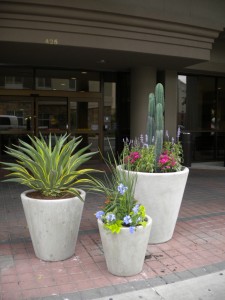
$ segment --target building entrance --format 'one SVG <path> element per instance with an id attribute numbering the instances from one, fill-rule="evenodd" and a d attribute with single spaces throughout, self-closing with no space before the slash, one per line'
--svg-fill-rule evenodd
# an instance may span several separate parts
<path id="1" fill-rule="evenodd" d="M 7 158 L 5 151 L 7 146 L 18 143 L 18 139 L 29 140 L 27 135 L 36 136 L 41 134 L 46 138 L 49 134 L 58 135 L 68 133 L 72 136 L 82 136 L 82 147 L 92 144 L 90 150 L 93 151 L 103 150 L 103 125 L 101 121 L 103 118 L 103 111 L 102 107 L 103 103 L 101 93 L 79 93 L 41 91 L 37 93 L 27 93 L 26 91 L 18 92 L 24 94 L 19 96 L 11 95 L 12 91 L 4 91 L 4 95 L 0 95 L 0 151 L 2 159 Z"/>

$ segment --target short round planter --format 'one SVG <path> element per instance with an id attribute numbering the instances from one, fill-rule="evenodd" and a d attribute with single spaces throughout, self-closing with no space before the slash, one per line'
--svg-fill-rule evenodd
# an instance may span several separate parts
<path id="1" fill-rule="evenodd" d="M 74 197 L 65 199 L 51 200 L 30 198 L 27 194 L 33 190 L 29 190 L 21 193 L 21 198 L 31 238 L 36 256 L 42 260 L 47 261 L 57 261 L 64 260 L 74 255 L 80 224 L 84 203 L 78 197 Z M 84 201 L 87 194 L 83 190 L 79 190 Z"/>
<path id="2" fill-rule="evenodd" d="M 119 234 L 114 234 L 104 228 L 104 225 L 102 221 L 98 219 L 98 225 L 103 248 L 104 253 L 108 270 L 112 274 L 118 276 L 132 276 L 137 274 L 141 272 L 143 267 L 147 246 L 152 224 L 152 219 L 147 215 L 148 221 L 145 227 L 139 225 L 134 233 L 130 233 L 128 227 L 123 227 Z"/>
<path id="3" fill-rule="evenodd" d="M 143 204 L 146 209 L 146 213 L 151 217 L 153 222 L 149 243 L 152 244 L 164 243 L 172 238 L 177 220 L 186 184 L 189 172 L 188 168 L 184 167 L 182 171 L 177 172 L 165 173 L 156 173 L 134 172 L 130 172 L 137 174 L 137 180 L 135 190 L 135 197 L 139 203 Z M 124 171 L 121 166 L 119 166 L 120 170 Z"/>

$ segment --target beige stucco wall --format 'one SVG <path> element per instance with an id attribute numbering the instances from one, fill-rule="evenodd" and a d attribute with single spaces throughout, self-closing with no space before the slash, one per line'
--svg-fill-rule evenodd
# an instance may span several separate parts
<path id="1" fill-rule="evenodd" d="M 208 60 L 210 56 L 210 51 L 213 42 L 223 28 L 225 22 L 222 17 L 225 10 L 225 4 L 219 1 L 199 0 L 193 4 L 183 0 L 163 1 L 143 0 L 138 2 L 134 0 L 118 1 L 93 1 L 89 0 L 77 1 L 67 0 L 63 1 L 57 0 L 6 0 L 0 2 L 0 41 L 7 41 L 44 44 L 51 40 L 56 41 L 58 45 L 78 47 L 96 48 L 153 54 L 201 60 Z M 213 17 L 211 9 L 214 9 Z"/>

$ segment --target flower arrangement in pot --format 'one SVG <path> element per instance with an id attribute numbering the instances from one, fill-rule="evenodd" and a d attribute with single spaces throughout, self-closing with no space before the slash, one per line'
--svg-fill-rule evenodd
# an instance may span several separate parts
<path id="1" fill-rule="evenodd" d="M 110 175 L 105 174 L 105 180 L 97 179 L 93 179 L 94 185 L 92 188 L 95 192 L 100 192 L 104 194 L 106 198 L 104 206 L 101 210 L 97 211 L 95 215 L 96 215 L 104 253 L 108 270 L 111 273 L 118 276 L 131 276 L 140 273 L 143 267 L 145 255 L 147 247 L 152 223 L 152 219 L 146 214 L 145 207 L 137 202 L 134 196 L 134 192 L 136 183 L 136 175 L 132 173 L 121 173 L 117 167 L 117 164 L 115 158 L 113 163 L 109 162 Z"/>
<path id="2" fill-rule="evenodd" d="M 137 175 L 137 181 L 135 189 L 135 196 L 146 208 L 147 214 L 151 216 L 153 220 L 152 233 L 149 239 L 149 243 L 162 243 L 171 239 L 174 231 L 189 171 L 189 169 L 182 166 L 182 146 L 179 140 L 179 129 L 176 139 L 170 139 L 167 130 L 164 137 L 164 91 L 163 84 L 156 84 L 155 94 L 150 93 L 149 98 L 147 125 L 145 136 L 141 135 L 140 139 L 128 140 L 124 141 L 124 148 L 122 153 L 123 163 L 118 167 L 121 172 L 127 172 L 128 168 Z"/>
<path id="3" fill-rule="evenodd" d="M 90 178 L 84 177 L 93 169 L 81 169 L 81 166 L 91 158 L 96 153 L 87 151 L 91 145 L 77 150 L 77 149 L 82 140 L 81 137 L 71 138 L 66 134 L 59 136 L 54 136 L 49 135 L 46 140 L 43 136 L 37 137 L 33 137 L 29 136 L 30 143 L 19 140 L 19 144 L 12 147 L 8 147 L 6 152 L 15 159 L 15 162 L 3 162 L 4 168 L 10 172 L 5 181 L 17 182 L 30 188 L 22 193 L 21 197 L 27 223 L 36 256 L 41 259 L 47 261 L 58 261 L 66 259 L 74 255 L 86 192 L 77 187 L 91 182 Z M 54 146 L 51 144 L 54 140 Z"/>

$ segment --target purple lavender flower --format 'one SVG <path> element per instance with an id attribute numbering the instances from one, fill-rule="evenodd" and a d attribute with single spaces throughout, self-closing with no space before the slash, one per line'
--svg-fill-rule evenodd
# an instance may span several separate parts
<path id="1" fill-rule="evenodd" d="M 145 138 L 145 143 L 148 144 L 148 135 L 146 133 Z"/>
<path id="2" fill-rule="evenodd" d="M 178 126 L 177 135 L 177 139 L 179 140 L 181 132 L 180 126 L 179 128 Z"/>
<path id="3" fill-rule="evenodd" d="M 167 129 L 165 133 L 165 134 L 168 140 L 169 140 L 169 134 Z"/>

